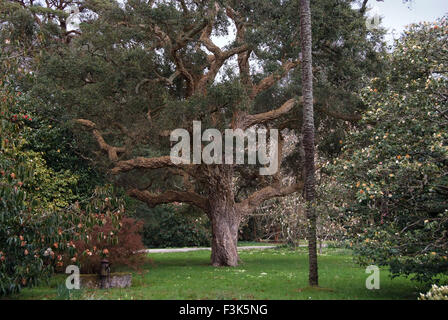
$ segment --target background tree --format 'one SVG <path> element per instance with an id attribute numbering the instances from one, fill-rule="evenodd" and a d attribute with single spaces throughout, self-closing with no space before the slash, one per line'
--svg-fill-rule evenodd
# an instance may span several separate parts
<path id="1" fill-rule="evenodd" d="M 184 247 L 190 247 L 194 246 L 201 247 L 209 247 L 211 243 L 210 221 L 202 212 L 193 206 L 185 205 L 177 203 L 152 208 L 148 208 L 145 203 L 136 209 L 138 217 L 144 221 L 143 240 L 146 247 L 151 248 Z"/>

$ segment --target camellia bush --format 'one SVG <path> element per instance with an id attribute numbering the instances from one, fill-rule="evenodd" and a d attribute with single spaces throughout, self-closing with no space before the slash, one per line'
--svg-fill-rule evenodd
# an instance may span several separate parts
<path id="1" fill-rule="evenodd" d="M 395 49 L 388 58 L 389 69 L 384 77 L 374 80 L 361 94 L 369 108 L 357 130 L 353 131 L 343 149 L 343 154 L 339 161 L 332 167 L 339 177 L 340 185 L 346 194 L 346 205 L 340 207 L 344 214 L 351 245 L 357 254 L 360 262 L 390 267 L 393 276 L 404 275 L 423 281 L 437 280 L 441 274 L 448 272 L 448 80 L 448 22 L 444 19 L 436 22 L 412 25 L 396 43 Z"/>

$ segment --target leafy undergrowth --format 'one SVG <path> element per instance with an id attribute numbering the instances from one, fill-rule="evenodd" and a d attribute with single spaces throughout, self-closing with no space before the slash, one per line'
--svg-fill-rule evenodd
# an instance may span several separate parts
<path id="1" fill-rule="evenodd" d="M 217 299 L 304 299 L 308 300 L 315 299 L 417 299 L 419 292 L 425 292 L 426 288 L 422 285 L 404 278 L 390 279 L 389 274 L 386 270 L 381 270 L 380 290 L 367 290 L 365 284 L 367 275 L 365 269 L 354 264 L 349 251 L 338 249 L 324 249 L 323 254 L 319 255 L 319 272 L 321 288 L 307 288 L 308 268 L 306 249 L 302 247 L 296 251 L 285 249 L 277 249 L 241 251 L 240 255 L 243 262 L 236 268 L 214 267 L 209 264 L 209 252 L 203 251 L 180 253 L 165 253 L 151 254 L 152 262 L 144 265 L 142 272 L 133 272 L 133 283 L 131 288 L 102 290 L 64 290 L 65 275 L 56 275 L 48 285 L 23 290 L 21 294 L 9 298 L 16 299 Z"/>

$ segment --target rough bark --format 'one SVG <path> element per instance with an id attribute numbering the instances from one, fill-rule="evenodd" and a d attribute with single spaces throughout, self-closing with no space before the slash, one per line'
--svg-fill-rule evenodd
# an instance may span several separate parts
<path id="1" fill-rule="evenodd" d="M 212 251 L 211 256 L 211 262 L 213 266 L 234 266 L 238 265 L 239 257 L 237 250 L 238 232 L 241 219 L 241 215 L 236 206 L 232 202 L 221 198 L 216 201 L 212 201 L 210 211 L 210 217 L 212 224 L 212 243 L 211 247 Z"/>
<path id="2" fill-rule="evenodd" d="M 317 244 L 316 237 L 316 223 L 315 198 L 315 168 L 314 159 L 315 155 L 314 132 L 313 87 L 312 56 L 312 42 L 311 19 L 310 0 L 300 0 L 300 26 L 302 58 L 302 86 L 303 108 L 302 142 L 304 151 L 304 192 L 306 204 L 306 213 L 308 221 L 308 239 L 309 261 L 309 286 L 318 286 Z"/>
<path id="3" fill-rule="evenodd" d="M 201 209 L 205 211 L 208 209 L 207 199 L 193 192 L 179 191 L 169 190 L 164 192 L 160 194 L 153 194 L 146 190 L 142 191 L 137 189 L 132 189 L 127 191 L 128 195 L 141 201 L 145 202 L 148 206 L 153 207 L 162 204 L 166 204 L 176 202 L 180 202 L 192 204 Z"/>
<path id="4" fill-rule="evenodd" d="M 219 168 L 216 167 L 208 172 L 209 188 L 209 195 L 208 199 L 209 207 L 207 212 L 212 224 L 212 245 L 211 262 L 213 266 L 235 266 L 239 263 L 239 258 L 237 250 L 238 232 L 241 219 L 241 211 L 235 202 L 235 197 L 233 191 L 232 181 L 233 175 L 233 166 L 223 166 Z"/>

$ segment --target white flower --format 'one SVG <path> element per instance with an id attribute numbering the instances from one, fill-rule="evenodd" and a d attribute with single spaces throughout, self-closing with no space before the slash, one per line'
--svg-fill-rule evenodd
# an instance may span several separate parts
<path id="1" fill-rule="evenodd" d="M 43 255 L 45 256 L 49 256 L 51 254 L 52 250 L 51 248 L 47 248 L 44 253 Z"/>

